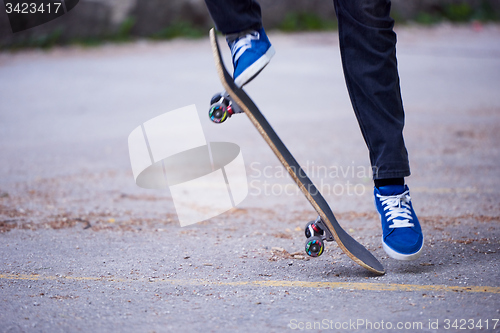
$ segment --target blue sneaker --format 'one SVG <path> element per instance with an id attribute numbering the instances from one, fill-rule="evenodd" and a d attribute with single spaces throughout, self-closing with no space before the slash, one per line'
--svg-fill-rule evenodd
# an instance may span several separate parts
<path id="1" fill-rule="evenodd" d="M 259 31 L 248 31 L 238 34 L 227 35 L 226 37 L 228 44 L 231 49 L 232 59 L 234 68 L 234 72 L 233 76 L 235 84 L 240 88 L 244 85 L 252 80 L 269 62 L 274 55 L 275 51 L 262 27 Z"/>
<path id="2" fill-rule="evenodd" d="M 386 253 L 391 257 L 398 260 L 415 260 L 421 255 L 423 247 L 423 234 L 417 217 L 413 209 L 409 192 L 409 188 L 405 185 L 391 185 L 374 188 L 375 204 L 380 215 L 383 233 L 382 240 L 383 247 Z"/>

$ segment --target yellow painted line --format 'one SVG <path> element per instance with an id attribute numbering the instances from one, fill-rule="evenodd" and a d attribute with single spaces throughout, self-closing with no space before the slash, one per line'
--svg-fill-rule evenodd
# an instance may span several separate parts
<path id="1" fill-rule="evenodd" d="M 107 277 L 85 277 L 63 276 L 53 276 L 14 274 L 0 274 L 0 280 L 28 280 L 32 281 L 57 280 L 90 281 L 115 282 L 137 282 L 164 283 L 176 285 L 219 286 L 245 286 L 268 287 L 284 287 L 326 289 L 346 290 L 381 291 L 399 291 L 422 292 L 426 291 L 445 292 L 487 293 L 492 294 L 500 294 L 500 287 L 484 286 L 458 286 L 436 285 L 422 285 L 382 283 L 346 282 L 322 282 L 265 280 L 257 281 L 239 281 L 231 282 L 196 279 L 162 279 L 154 278 L 148 279 L 142 278 L 138 279 Z"/>

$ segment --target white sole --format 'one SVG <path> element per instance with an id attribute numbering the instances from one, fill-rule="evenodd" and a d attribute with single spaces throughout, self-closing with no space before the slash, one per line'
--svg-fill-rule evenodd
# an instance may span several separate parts
<path id="1" fill-rule="evenodd" d="M 250 66 L 236 78 L 234 82 L 237 87 L 240 88 L 247 83 L 267 65 L 275 54 L 275 48 L 271 45 L 267 52 Z"/>
<path id="2" fill-rule="evenodd" d="M 399 253 L 390 248 L 389 246 L 385 244 L 385 243 L 382 236 L 382 243 L 384 251 L 392 258 L 397 260 L 406 261 L 410 261 L 415 260 L 419 258 L 423 251 L 423 242 L 421 248 L 415 253 L 407 255 Z"/>

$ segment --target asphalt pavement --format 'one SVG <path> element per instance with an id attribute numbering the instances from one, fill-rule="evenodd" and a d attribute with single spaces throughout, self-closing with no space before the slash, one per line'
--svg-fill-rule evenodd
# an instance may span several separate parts
<path id="1" fill-rule="evenodd" d="M 283 34 L 269 33 L 277 52 L 270 65 L 245 89 L 327 199 L 343 228 L 375 254 L 387 270 L 385 276 L 376 276 L 354 263 L 333 243 L 327 243 L 323 256 L 309 259 L 304 253 L 303 226 L 317 216 L 245 115 L 236 115 L 223 124 L 212 124 L 207 116 L 210 97 L 221 89 L 214 66 L 208 38 L 162 42 L 140 41 L 128 44 L 108 44 L 93 48 L 75 47 L 0 53 L 0 332 L 284 332 L 288 331 L 333 332 L 425 332 L 500 331 L 500 25 L 466 26 L 441 25 L 434 27 L 399 27 L 397 52 L 406 117 L 405 135 L 413 175 L 406 180 L 425 235 L 425 253 L 415 262 L 399 262 L 388 257 L 381 248 L 379 220 L 374 207 L 368 153 L 353 113 L 344 81 L 336 32 Z M 249 187 L 248 197 L 237 207 L 212 219 L 180 228 L 170 190 L 147 190 L 135 185 L 126 140 L 133 129 L 155 116 L 195 103 L 207 141 L 228 141 L 239 144 L 245 163 Z"/>

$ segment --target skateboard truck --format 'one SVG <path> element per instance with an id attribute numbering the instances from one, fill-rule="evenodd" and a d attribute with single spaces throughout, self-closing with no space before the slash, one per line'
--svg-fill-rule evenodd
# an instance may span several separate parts
<path id="1" fill-rule="evenodd" d="M 307 239 L 305 245 L 305 251 L 309 256 L 314 257 L 318 257 L 323 253 L 324 249 L 324 241 L 331 242 L 329 241 L 334 241 L 333 235 L 325 225 L 320 216 L 319 215 L 315 221 L 311 221 L 306 225 L 305 230 L 305 235 Z"/>
<path id="2" fill-rule="evenodd" d="M 211 105 L 209 111 L 209 117 L 212 122 L 217 123 L 222 123 L 234 114 L 244 112 L 236 103 L 235 104 L 227 92 L 223 91 L 222 93 L 218 93 L 213 96 L 210 103 Z"/>

